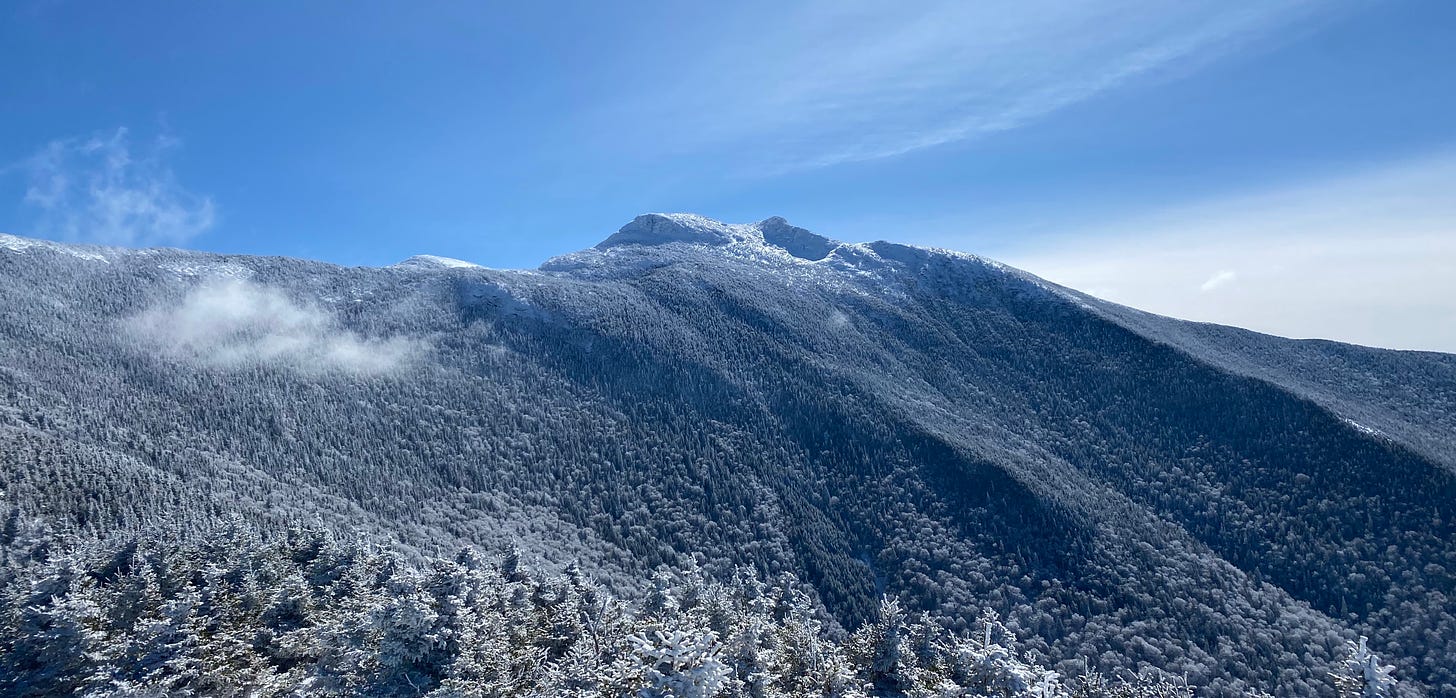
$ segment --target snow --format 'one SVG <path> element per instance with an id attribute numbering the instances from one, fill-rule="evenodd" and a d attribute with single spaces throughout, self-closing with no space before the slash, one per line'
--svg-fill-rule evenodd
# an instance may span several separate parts
<path id="1" fill-rule="evenodd" d="M 768 244 L 781 248 L 793 256 L 805 260 L 816 261 L 824 259 L 838 246 L 838 242 L 790 224 L 783 217 L 771 217 L 756 225 L 764 241 Z"/>
<path id="2" fill-rule="evenodd" d="M 636 217 L 595 247 L 552 258 L 538 268 L 545 274 L 566 274 L 580 280 L 612 280 L 638 277 L 666 267 L 687 264 L 707 275 L 716 275 L 723 263 L 750 264 L 783 280 L 817 284 L 846 293 L 866 292 L 897 299 L 907 292 L 906 281 L 935 262 L 949 259 L 971 262 L 991 272 L 1000 272 L 1015 282 L 1040 280 L 977 256 L 953 251 L 880 242 L 844 243 L 793 225 L 781 217 L 771 217 L 756 223 L 732 224 L 689 213 L 650 213 Z"/>
<path id="3" fill-rule="evenodd" d="M 722 647 L 712 630 L 694 634 L 674 629 L 670 634 L 656 629 L 649 635 L 634 635 L 627 637 L 633 646 L 632 650 L 643 676 L 651 688 L 640 692 L 644 696 L 670 695 L 685 698 L 708 698 L 720 694 L 733 670 L 720 660 Z"/>
<path id="4" fill-rule="evenodd" d="M 786 255 L 806 261 L 817 261 L 825 258 L 838 246 L 838 242 L 790 224 L 782 217 L 772 217 L 754 224 L 728 224 L 696 214 L 680 213 L 652 213 L 638 216 L 594 248 L 602 250 L 626 246 L 656 246 L 679 243 L 718 247 L 736 247 L 741 252 L 759 253 L 767 251 L 775 255 Z"/>
<path id="5" fill-rule="evenodd" d="M 420 268 L 424 269 L 435 268 L 453 269 L 462 268 L 482 268 L 481 265 L 458 259 L 433 255 L 417 255 L 391 266 L 395 268 Z"/>
<path id="6" fill-rule="evenodd" d="M 750 226 L 725 224 L 696 214 L 674 213 L 651 213 L 638 216 L 622 227 L 614 234 L 595 247 L 600 250 L 627 245 L 654 246 L 680 242 L 713 246 L 722 246 L 744 241 L 762 240 L 761 234 L 755 235 Z"/>
<path id="7" fill-rule="evenodd" d="M 189 277 L 246 279 L 252 277 L 254 272 L 250 269 L 241 265 L 223 262 L 215 262 L 180 260 L 179 261 L 160 264 L 159 268 Z"/>
<path id="8" fill-rule="evenodd" d="M 605 265 L 642 269 L 661 265 L 664 255 L 649 253 L 650 249 L 687 245 L 708 248 L 743 259 L 803 264 L 850 273 L 854 275 L 883 277 L 888 273 L 921 267 L 934 259 L 949 258 L 976 263 L 991 270 L 1003 272 L 1041 286 L 1050 285 L 1026 273 L 978 256 L 957 251 L 884 242 L 844 243 L 793 225 L 783 218 L 775 216 L 756 223 L 730 224 L 692 213 L 650 213 L 636 217 L 594 248 L 549 260 L 541 269 L 547 271 L 568 271 L 598 268 Z"/>
<path id="9" fill-rule="evenodd" d="M 1341 418 L 1341 421 L 1358 431 L 1368 436 L 1383 436 L 1384 434 L 1379 430 L 1365 425 L 1352 419 L 1346 418 Z"/>
<path id="10" fill-rule="evenodd" d="M 64 254 L 75 257 L 92 261 L 110 262 L 108 258 L 99 248 L 71 245 L 21 237 L 0 233 L 0 249 L 22 254 L 37 250 L 42 250 Z"/>

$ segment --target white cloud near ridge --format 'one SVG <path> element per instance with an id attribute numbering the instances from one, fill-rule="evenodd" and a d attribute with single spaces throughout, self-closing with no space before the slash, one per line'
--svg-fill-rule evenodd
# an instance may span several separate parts
<path id="1" fill-rule="evenodd" d="M 175 138 L 161 136 L 143 148 L 135 148 L 125 127 L 109 133 L 53 141 L 13 168 L 21 170 L 28 180 L 23 203 L 36 213 L 34 233 L 63 240 L 127 246 L 179 245 L 212 228 L 216 221 L 216 211 L 211 198 L 194 194 L 180 185 L 165 158 L 180 144 Z"/>
<path id="2" fill-rule="evenodd" d="M 151 308 L 125 321 L 125 328 L 134 339 L 175 359 L 192 361 L 211 368 L 234 369 L 268 364 L 308 373 L 335 371 L 377 375 L 395 371 L 414 361 L 426 349 L 422 341 L 399 337 L 369 338 L 341 327 L 332 314 L 320 307 L 295 301 L 279 289 L 236 278 L 205 281 L 179 302 Z"/>
<path id="3" fill-rule="evenodd" d="M 1238 196 L 1168 209 L 1138 218 L 1074 231 L 1076 236 L 1041 241 L 1018 252 L 998 254 L 1004 261 L 1053 281 L 1113 301 L 1164 315 L 1237 326 L 1289 337 L 1329 339 L 1390 348 L 1456 352 L 1456 195 L 1456 156 L 1455 152 L 1423 157 L 1263 193 Z"/>

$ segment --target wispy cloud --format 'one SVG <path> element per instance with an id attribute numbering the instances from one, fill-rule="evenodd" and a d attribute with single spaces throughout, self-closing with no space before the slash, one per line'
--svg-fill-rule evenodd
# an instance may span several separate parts
<path id="1" fill-rule="evenodd" d="M 369 338 L 341 327 L 332 314 L 316 305 L 295 301 L 281 290 L 240 279 L 217 279 L 202 283 L 178 303 L 159 305 L 125 321 L 124 330 L 135 340 L 170 357 L 224 370 L 267 364 L 308 373 L 343 371 L 364 374 L 381 374 L 399 369 L 418 357 L 425 347 L 421 341 L 399 337 Z"/>
<path id="2" fill-rule="evenodd" d="M 34 233 L 65 240 L 132 246 L 184 243 L 214 226 L 216 215 L 211 198 L 193 194 L 179 184 L 166 160 L 179 143 L 176 139 L 162 136 L 141 148 L 135 148 L 125 127 L 108 133 L 53 141 L 16 166 L 29 179 L 23 203 L 36 213 Z"/>
<path id="3" fill-rule="evenodd" d="M 687 149 L 717 145 L 751 147 L 773 155 L 768 168 L 793 169 L 888 157 L 1011 129 L 1136 80 L 1191 70 L 1262 40 L 1284 34 L 1292 23 L 1341 4 L 1296 0 L 1232 3 L 1209 0 L 989 0 L 973 2 L 958 0 L 904 4 L 824 0 L 766 20 L 753 35 L 710 37 L 710 45 L 723 47 L 684 60 L 677 83 L 647 86 L 659 95 L 634 95 L 631 117 L 655 143 Z"/>
<path id="4" fill-rule="evenodd" d="M 1211 292 L 1237 279 L 1237 273 L 1232 270 L 1223 270 L 1216 273 L 1205 281 L 1199 286 L 1199 290 L 1203 292 Z"/>
<path id="5" fill-rule="evenodd" d="M 1456 351 L 1456 196 L 1456 152 L 1365 169 L 1345 176 L 1160 211 L 1131 220 L 1075 230 L 1075 236 L 1038 243 L 1035 248 L 1001 256 L 1008 262 L 1060 283 L 1112 300 L 1166 315 L 1240 326 L 1291 337 L 1320 337 L 1383 347 Z"/>

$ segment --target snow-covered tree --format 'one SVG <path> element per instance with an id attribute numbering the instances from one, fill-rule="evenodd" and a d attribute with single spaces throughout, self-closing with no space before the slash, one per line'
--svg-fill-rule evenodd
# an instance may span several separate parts
<path id="1" fill-rule="evenodd" d="M 844 636 L 820 623 L 821 606 L 790 578 L 774 584 L 741 572 L 727 581 L 658 579 L 639 608 L 614 599 L 570 568 L 565 575 L 538 575 L 518 566 L 507 577 L 499 567 L 469 555 L 410 563 L 399 556 L 295 532 L 273 539 L 230 531 L 191 541 L 127 540 L 71 552 L 21 568 L 0 586 L 0 696 L 287 695 L 486 697 L 571 695 L 586 698 L 928 698 L 978 696 L 1005 698 L 1184 698 L 1187 688 L 1160 682 L 1123 682 L 1081 677 L 1066 684 L 1018 650 L 1018 639 L 994 613 L 985 612 L 967 637 L 952 636 L 925 614 L 912 615 L 888 597 L 875 620 Z M 1362 645 L 1353 645 L 1348 667 L 1360 698 L 1387 694 L 1391 672 Z"/>
<path id="2" fill-rule="evenodd" d="M 633 635 L 627 638 L 633 658 L 637 662 L 642 684 L 636 694 L 642 698 L 713 698 L 723 690 L 732 671 L 718 658 L 721 648 L 712 631 L 692 632 L 675 630 L 670 632 L 654 631 L 649 636 Z"/>
<path id="3" fill-rule="evenodd" d="M 1360 636 L 1358 641 L 1347 642 L 1346 656 L 1332 676 L 1338 691 L 1343 698 L 1389 698 L 1393 696 L 1398 682 L 1394 676 L 1395 666 L 1383 664 L 1378 656 L 1367 645 L 1368 639 L 1364 636 Z"/>

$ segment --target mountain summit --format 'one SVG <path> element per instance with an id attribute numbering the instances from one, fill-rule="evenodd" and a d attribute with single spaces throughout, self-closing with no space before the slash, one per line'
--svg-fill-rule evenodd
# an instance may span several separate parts
<path id="1" fill-rule="evenodd" d="M 771 246 L 798 258 L 813 261 L 823 259 L 841 243 L 791 225 L 783 217 L 772 217 L 755 224 L 731 225 L 693 214 L 665 214 L 655 213 L 638 216 L 596 247 L 602 249 L 628 245 L 654 246 L 675 243 L 697 244 L 710 246 L 745 245 Z"/>
<path id="2" fill-rule="evenodd" d="M 518 543 L 529 557 L 578 568 L 627 597 L 648 598 L 659 567 L 724 579 L 746 574 L 783 577 L 822 608 L 825 622 L 849 629 L 875 617 L 886 594 L 954 632 L 969 629 L 982 609 L 995 610 L 1058 673 L 1164 671 L 1221 696 L 1261 687 L 1289 695 L 1325 695 L 1346 642 L 1365 635 L 1412 691 L 1450 692 L 1456 675 L 1456 357 L 1281 338 L 1139 313 L 975 256 L 883 242 L 839 243 L 774 218 L 740 226 L 679 213 L 640 216 L 594 248 L 559 257 L 532 271 L 493 270 L 424 258 L 386 269 L 168 250 L 123 251 L 0 239 L 0 501 L 17 523 L 4 540 L 84 539 L 135 529 L 205 531 L 223 516 L 269 531 L 309 522 L 413 556 Z"/>
<path id="3" fill-rule="evenodd" d="M 761 235 L 757 235 L 754 226 L 729 225 L 694 214 L 666 214 L 655 213 L 638 216 L 623 226 L 617 232 L 598 245 L 598 250 L 624 245 L 644 245 L 649 246 L 676 243 L 685 243 L 718 246 L 753 240 L 763 241 Z"/>

